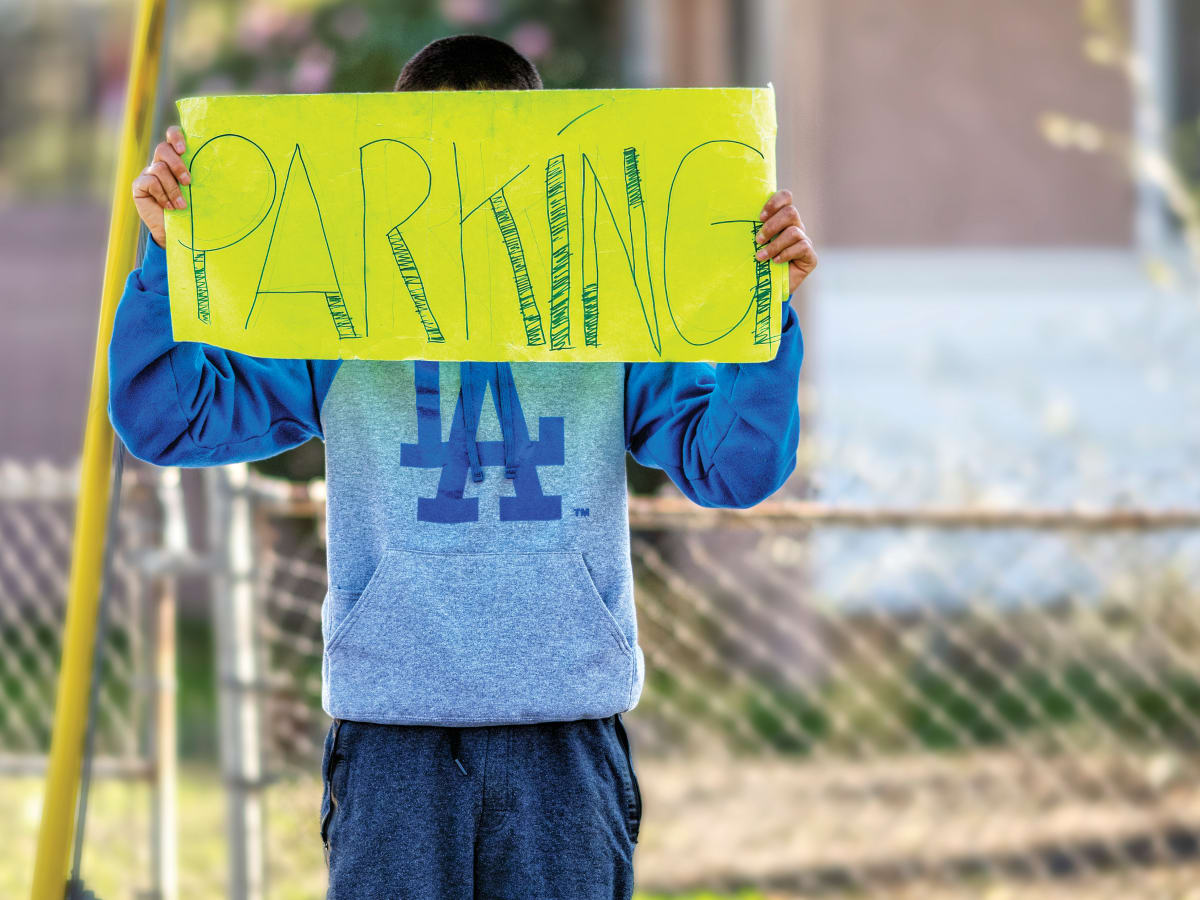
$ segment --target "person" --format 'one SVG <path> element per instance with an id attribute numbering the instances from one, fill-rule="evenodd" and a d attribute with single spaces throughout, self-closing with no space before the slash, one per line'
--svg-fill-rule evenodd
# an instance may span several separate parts
<path id="1" fill-rule="evenodd" d="M 629 898 L 643 805 L 623 713 L 637 705 L 645 679 L 645 659 L 637 638 L 628 527 L 625 455 L 664 471 L 686 496 L 703 506 L 750 507 L 776 491 L 794 469 L 799 430 L 797 393 L 803 346 L 796 312 L 784 301 L 780 344 L 773 360 L 754 364 L 464 362 L 265 359 L 172 339 L 165 257 L 164 208 L 184 208 L 186 137 L 173 125 L 133 187 L 133 200 L 152 238 L 119 303 L 109 352 L 111 421 L 132 455 L 158 465 L 203 466 L 263 459 L 316 437 L 326 442 L 329 588 L 322 605 L 322 706 L 333 719 L 324 742 L 320 825 L 332 898 Z M 542 82 L 533 64 L 502 41 L 459 35 L 430 43 L 404 66 L 396 90 L 538 89 Z M 789 192 L 779 190 L 763 206 L 759 257 L 788 262 L 791 292 L 812 272 L 817 260 Z"/>

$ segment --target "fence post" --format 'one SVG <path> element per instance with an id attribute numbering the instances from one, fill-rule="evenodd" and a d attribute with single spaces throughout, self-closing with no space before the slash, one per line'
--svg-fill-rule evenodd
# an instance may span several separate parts
<path id="1" fill-rule="evenodd" d="M 1173 66 L 1172 30 L 1176 25 L 1170 0 L 1134 0 L 1132 5 L 1133 51 L 1138 61 L 1140 77 L 1135 81 L 1133 95 L 1133 114 L 1134 136 L 1141 153 L 1153 159 L 1169 159 L 1172 151 L 1171 143 L 1177 92 L 1171 82 Z M 1136 174 L 1135 236 L 1139 250 L 1145 254 L 1161 254 L 1171 244 L 1172 218 L 1161 184 L 1140 165 Z"/>
<path id="2" fill-rule="evenodd" d="M 253 563 L 254 554 L 251 501 L 248 486 L 248 466 L 241 464 L 208 470 L 210 547 L 219 563 L 213 579 L 213 621 L 218 683 L 218 712 L 221 764 L 227 795 L 227 820 L 229 863 L 229 897 L 235 900 L 262 900 L 265 896 L 265 813 L 262 793 L 264 772 L 259 684 L 261 680 L 256 650 L 256 619 Z"/>
<path id="3" fill-rule="evenodd" d="M 167 564 L 156 580 L 149 625 L 152 645 L 153 704 L 150 710 L 150 732 L 149 751 L 153 760 L 152 821 L 152 858 L 155 889 L 152 895 L 159 900 L 178 900 L 177 781 L 178 740 L 177 734 L 176 614 L 178 586 L 178 562 L 191 556 L 191 546 L 179 468 L 162 469 L 157 488 L 163 524 L 162 550 Z"/>

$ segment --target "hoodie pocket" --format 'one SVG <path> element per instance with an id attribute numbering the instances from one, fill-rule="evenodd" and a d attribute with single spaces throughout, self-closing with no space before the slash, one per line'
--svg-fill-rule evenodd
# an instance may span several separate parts
<path id="1" fill-rule="evenodd" d="M 339 591 L 341 604 L 353 600 L 348 613 L 334 626 L 326 647 L 332 713 L 345 718 L 367 718 L 372 721 L 477 724 L 604 717 L 627 707 L 635 668 L 633 648 L 597 590 L 580 551 L 443 553 L 393 549 L 385 551 L 362 593 L 355 600 Z"/>

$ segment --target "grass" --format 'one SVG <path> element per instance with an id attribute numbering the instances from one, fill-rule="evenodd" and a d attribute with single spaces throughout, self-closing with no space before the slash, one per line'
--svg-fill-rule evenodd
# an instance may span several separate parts
<path id="1" fill-rule="evenodd" d="M 95 783 L 90 803 L 83 872 L 88 887 L 105 900 L 134 900 L 150 887 L 151 857 L 149 838 L 151 794 L 144 784 L 105 780 Z M 321 792 L 318 779 L 307 777 L 278 782 L 267 791 L 268 849 L 268 896 L 273 900 L 317 900 L 324 897 L 326 880 L 323 856 L 316 829 Z M 179 895 L 190 900 L 222 900 L 227 897 L 224 798 L 218 773 L 209 767 L 187 766 L 181 770 L 178 787 Z M 0 807 L 8 820 L 0 850 L 0 898 L 28 897 L 32 862 L 35 853 L 42 784 L 40 777 L 0 777 Z M 731 895 L 706 892 L 679 894 L 637 894 L 637 900 L 767 900 L 764 894 L 750 891 Z"/>

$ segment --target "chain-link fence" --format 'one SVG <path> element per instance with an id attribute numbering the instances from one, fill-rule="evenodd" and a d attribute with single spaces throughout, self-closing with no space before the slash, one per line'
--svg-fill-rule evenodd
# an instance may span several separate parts
<path id="1" fill-rule="evenodd" d="M 1058 896 L 1183 897 L 1200 873 L 1200 510 L 1119 511 L 1110 513 L 837 507 L 783 500 L 746 512 L 703 510 L 671 496 L 630 500 L 640 640 L 647 656 L 647 689 L 628 719 L 646 802 L 637 862 L 640 885 L 654 891 L 757 889 L 772 896 Z M 285 881 L 296 896 L 318 896 L 325 872 L 313 826 L 319 795 L 317 763 L 327 721 L 320 709 L 320 604 L 326 590 L 323 486 L 219 475 L 211 481 L 234 512 L 213 534 L 248 535 L 250 618 L 226 610 L 224 630 L 238 631 L 255 664 L 246 670 L 235 641 L 216 658 L 232 657 L 218 684 L 228 703 L 257 706 L 262 741 L 236 741 L 223 752 L 225 796 L 238 808 L 264 807 L 244 820 L 249 842 L 262 841 L 268 887 Z M 197 567 L 162 551 L 182 540 L 170 532 L 177 476 L 134 468 L 123 493 L 100 708 L 97 772 L 143 786 L 114 819 L 101 800 L 88 835 L 92 855 L 149 873 L 155 848 L 153 814 L 155 658 L 164 639 L 150 612 L 170 573 Z M 40 771 L 51 724 L 74 491 L 73 472 L 9 465 L 0 468 L 0 610 L 3 614 L 5 703 L 0 711 L 0 783 Z M 189 773 L 178 784 L 181 829 L 207 829 L 226 841 L 215 777 Z M 228 894 L 230 850 L 203 863 L 184 842 L 180 878 L 185 897 Z M 229 542 L 204 564 L 224 585 L 217 606 L 238 595 L 238 554 Z"/>
<path id="2" fill-rule="evenodd" d="M 50 740 L 70 561 L 77 473 L 50 466 L 0 462 L 0 647 L 0 673 L 4 687 L 0 713 L 0 772 L 41 771 Z M 146 576 L 151 552 L 160 545 L 163 523 L 155 472 L 141 469 L 125 479 L 114 553 L 95 744 L 100 769 L 134 775 L 146 773 L 147 724 L 150 720 L 151 622 L 151 583 Z"/>
<path id="3" fill-rule="evenodd" d="M 156 827 L 173 795 L 174 754 L 161 749 L 173 745 L 173 579 L 163 550 L 170 528 L 168 511 L 180 511 L 177 472 L 139 469 L 126 473 L 120 501 L 100 647 L 91 768 L 112 815 L 99 817 L 88 832 L 85 862 L 102 857 L 110 867 L 129 874 L 128 883 L 142 888 L 161 881 L 173 831 Z M 12 831 L 0 852 L 0 896 L 19 896 L 27 881 L 55 710 L 55 694 L 61 653 L 78 472 L 47 465 L 0 461 L 0 690 L 0 806 Z"/>
<path id="4" fill-rule="evenodd" d="M 1114 513 L 837 508 L 785 500 L 738 513 L 701 510 L 674 498 L 634 499 L 631 506 L 640 640 L 648 661 L 647 689 L 628 719 L 643 777 L 646 819 L 638 852 L 639 882 L 648 890 L 757 888 L 787 894 L 931 891 L 970 897 L 980 885 L 1052 886 L 1065 878 L 1089 883 L 1087 896 L 1178 896 L 1200 873 L 1200 510 Z M 251 486 L 259 513 L 259 625 L 269 663 L 271 751 L 276 768 L 314 770 L 325 721 L 319 709 L 320 604 L 325 588 L 321 483 L 303 487 L 258 479 Z"/>

